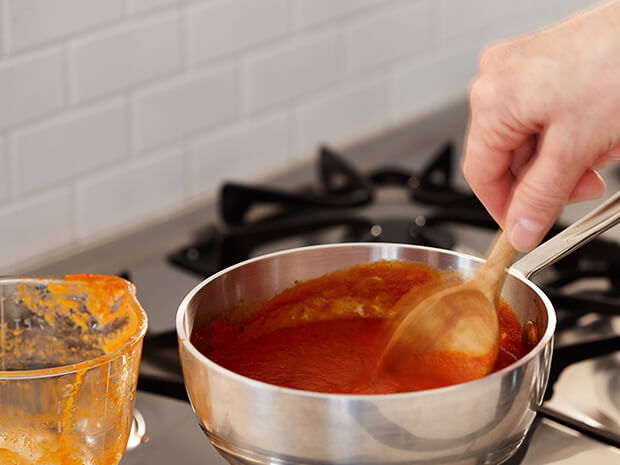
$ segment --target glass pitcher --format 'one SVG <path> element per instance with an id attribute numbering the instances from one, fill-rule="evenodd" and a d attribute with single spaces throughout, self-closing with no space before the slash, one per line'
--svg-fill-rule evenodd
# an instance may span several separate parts
<path id="1" fill-rule="evenodd" d="M 0 464 L 25 465 L 117 465 L 124 453 L 132 423 L 134 402 L 143 339 L 147 329 L 147 316 L 135 297 L 134 286 L 121 278 L 96 275 L 74 275 L 63 278 L 14 278 L 0 279 Z"/>

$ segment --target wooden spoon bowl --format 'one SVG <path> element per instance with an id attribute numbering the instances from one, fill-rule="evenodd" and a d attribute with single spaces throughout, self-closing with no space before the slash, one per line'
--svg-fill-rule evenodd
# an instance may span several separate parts
<path id="1" fill-rule="evenodd" d="M 414 369 L 419 373 L 428 373 L 447 385 L 479 378 L 491 372 L 499 351 L 499 321 L 498 316 L 499 294 L 506 275 L 506 269 L 514 259 L 516 253 L 503 232 L 497 240 L 486 262 L 471 280 L 460 284 L 438 283 L 423 289 L 413 288 L 396 302 L 394 312 L 399 316 L 377 367 L 395 372 Z"/>

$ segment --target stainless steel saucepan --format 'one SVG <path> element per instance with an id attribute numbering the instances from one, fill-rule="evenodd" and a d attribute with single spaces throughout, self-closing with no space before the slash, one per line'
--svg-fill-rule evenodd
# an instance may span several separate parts
<path id="1" fill-rule="evenodd" d="M 517 262 L 509 271 L 502 295 L 510 304 L 522 323 L 532 321 L 538 328 L 541 340 L 525 357 L 498 372 L 472 382 L 419 392 L 381 395 L 355 395 L 327 394 L 283 388 L 250 379 L 223 368 L 200 353 L 189 341 L 194 322 L 225 312 L 238 302 L 272 297 L 298 280 L 311 279 L 343 268 L 384 259 L 396 259 L 422 263 L 434 268 L 456 270 L 466 277 L 471 277 L 483 260 L 451 251 L 418 246 L 383 243 L 349 243 L 300 248 L 271 254 L 245 261 L 213 275 L 194 288 L 180 305 L 177 316 L 177 330 L 186 388 L 200 424 L 214 445 L 231 464 L 299 465 L 458 464 L 497 464 L 510 457 L 522 443 L 541 403 L 548 379 L 556 318 L 551 302 L 529 278 L 535 273 L 620 221 L 620 191 L 597 209 Z"/>

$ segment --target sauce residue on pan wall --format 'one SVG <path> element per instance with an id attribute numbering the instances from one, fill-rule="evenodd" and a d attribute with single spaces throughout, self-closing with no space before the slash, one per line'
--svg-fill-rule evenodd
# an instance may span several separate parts
<path id="1" fill-rule="evenodd" d="M 432 371 L 415 369 L 420 366 L 412 363 L 411 370 L 394 371 L 377 365 L 386 343 L 394 316 L 391 310 L 395 302 L 412 286 L 423 286 L 443 279 L 440 273 L 423 265 L 400 261 L 386 260 L 338 271 L 312 280 L 297 283 L 269 300 L 250 316 L 240 319 L 226 313 L 208 321 L 196 324 L 191 335 L 191 342 L 205 355 L 225 368 L 245 376 L 268 383 L 290 388 L 330 393 L 378 394 L 414 391 L 439 387 L 460 382 L 457 372 L 452 379 L 437 378 Z M 496 371 L 514 362 L 527 352 L 521 340 L 521 325 L 506 301 L 500 304 L 500 345 L 499 356 L 494 365 Z M 432 363 L 446 363 L 452 366 L 469 362 L 457 354 L 437 354 Z"/>

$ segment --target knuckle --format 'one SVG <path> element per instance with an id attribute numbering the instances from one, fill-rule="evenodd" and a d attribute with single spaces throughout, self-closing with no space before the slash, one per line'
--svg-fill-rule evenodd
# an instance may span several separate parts
<path id="1" fill-rule="evenodd" d="M 558 211 L 568 200 L 570 192 L 566 194 L 565 189 L 559 188 L 550 188 L 551 183 L 541 183 L 529 181 L 527 178 L 522 180 L 519 192 L 515 197 L 526 209 L 535 212 L 552 213 Z"/>
<path id="2" fill-rule="evenodd" d="M 478 70 L 482 73 L 488 72 L 493 66 L 495 62 L 497 52 L 495 46 L 491 46 L 486 48 L 480 53 L 478 61 Z"/>
<path id="3" fill-rule="evenodd" d="M 483 85 L 481 82 L 482 79 L 479 77 L 477 77 L 470 86 L 469 91 L 469 100 L 471 108 L 476 108 L 482 100 L 483 96 L 483 88 L 482 90 Z"/>
<path id="4" fill-rule="evenodd" d="M 478 66 L 481 73 L 492 71 L 503 65 L 510 47 L 508 43 L 498 43 L 485 48 L 479 56 Z"/>
<path id="5" fill-rule="evenodd" d="M 463 161 L 462 168 L 462 173 L 466 180 L 470 184 L 475 184 L 477 180 L 477 175 L 476 177 L 477 172 L 474 160 L 472 158 L 469 154 Z"/>
<path id="6" fill-rule="evenodd" d="M 568 149 L 561 154 L 559 154 L 555 157 L 561 159 L 564 164 L 572 169 L 585 169 L 589 163 L 586 163 L 586 157 L 582 156 L 584 152 L 577 147 L 571 148 L 573 149 Z"/>
<path id="7" fill-rule="evenodd" d="M 514 81 L 514 76 L 511 70 L 514 66 L 515 46 L 515 41 L 499 43 L 491 46 L 485 49 L 479 56 L 478 64 L 480 73 L 477 79 L 473 83 L 470 89 L 470 103 L 477 105 L 492 104 L 498 102 L 510 89 Z"/>
<path id="8" fill-rule="evenodd" d="M 501 91 L 499 82 L 496 79 L 488 77 L 478 77 L 473 83 L 470 88 L 469 95 L 470 104 L 473 110 L 477 110 L 491 106 L 500 98 Z"/>
<path id="9" fill-rule="evenodd" d="M 575 129 L 581 125 L 577 119 L 561 124 L 556 123 L 553 128 L 553 134 L 549 136 L 551 140 L 549 145 L 552 147 L 547 151 L 547 156 L 558 166 L 570 167 L 571 170 L 575 170 L 588 168 L 591 164 L 593 157 L 592 155 L 595 151 L 590 139 L 577 137 L 578 133 L 592 134 L 593 132 L 582 125 L 582 129 L 576 133 Z"/>

